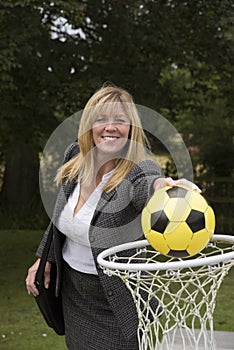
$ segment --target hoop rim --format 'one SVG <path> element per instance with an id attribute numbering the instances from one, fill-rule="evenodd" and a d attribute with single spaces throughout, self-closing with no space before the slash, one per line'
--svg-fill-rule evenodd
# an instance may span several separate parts
<path id="1" fill-rule="evenodd" d="M 139 241 L 129 242 L 106 249 L 98 255 L 97 260 L 98 264 L 103 267 L 112 270 L 121 270 L 138 271 L 173 270 L 178 270 L 184 268 L 194 267 L 198 267 L 204 265 L 212 265 L 228 261 L 234 259 L 234 251 L 213 256 L 207 257 L 196 258 L 189 260 L 174 261 L 166 262 L 144 263 L 124 263 L 116 262 L 105 260 L 108 256 L 121 252 L 128 249 L 139 248 L 143 248 L 151 244 L 146 240 L 141 240 Z M 209 242 L 214 242 L 227 243 L 234 244 L 234 236 L 221 234 L 223 235 L 214 234 Z"/>

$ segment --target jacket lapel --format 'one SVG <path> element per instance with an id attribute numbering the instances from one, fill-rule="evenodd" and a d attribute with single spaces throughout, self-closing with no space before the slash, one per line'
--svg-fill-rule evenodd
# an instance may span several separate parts
<path id="1" fill-rule="evenodd" d="M 91 222 L 91 227 L 94 226 L 97 219 L 101 214 L 104 210 L 105 208 L 109 203 L 113 197 L 115 194 L 116 196 L 116 191 L 115 189 L 108 193 L 104 192 L 102 192 L 101 198 L 99 200 L 96 208 L 92 219 Z"/>
<path id="2" fill-rule="evenodd" d="M 68 183 L 62 183 L 61 187 L 60 188 L 55 206 L 55 209 L 53 215 L 53 220 L 52 220 L 56 227 L 56 225 L 57 221 L 63 209 L 67 202 L 70 195 L 71 195 L 75 188 L 77 184 L 77 182 L 78 181 L 74 180 Z"/>

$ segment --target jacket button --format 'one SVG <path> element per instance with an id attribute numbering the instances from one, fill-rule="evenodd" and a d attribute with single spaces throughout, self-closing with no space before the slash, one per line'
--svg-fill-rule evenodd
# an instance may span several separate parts
<path id="1" fill-rule="evenodd" d="M 113 291 L 112 290 L 108 290 L 107 294 L 109 297 L 113 296 Z"/>
<path id="2" fill-rule="evenodd" d="M 90 237 L 89 241 L 90 239 L 90 243 L 93 243 L 95 241 L 95 237 L 91 236 Z"/>

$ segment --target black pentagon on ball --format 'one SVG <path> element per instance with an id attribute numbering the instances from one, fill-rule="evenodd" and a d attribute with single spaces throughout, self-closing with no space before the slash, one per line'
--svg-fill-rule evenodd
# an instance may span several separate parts
<path id="1" fill-rule="evenodd" d="M 165 230 L 169 222 L 169 220 L 164 211 L 162 210 L 155 212 L 151 214 L 151 229 L 152 229 L 160 233 L 164 233 Z"/>
<path id="2" fill-rule="evenodd" d="M 192 231 L 192 232 L 196 232 L 200 230 L 204 229 L 205 225 L 205 218 L 204 213 L 196 210 L 192 209 L 187 219 L 186 220 L 187 225 L 189 226 Z"/>
<path id="3" fill-rule="evenodd" d="M 169 256 L 179 258 L 184 258 L 189 256 L 189 253 L 185 250 L 170 250 L 168 253 Z"/>
<path id="4" fill-rule="evenodd" d="M 173 187 L 171 188 L 166 191 L 169 197 L 172 198 L 185 198 L 186 195 L 188 191 L 187 189 L 180 187 Z"/>

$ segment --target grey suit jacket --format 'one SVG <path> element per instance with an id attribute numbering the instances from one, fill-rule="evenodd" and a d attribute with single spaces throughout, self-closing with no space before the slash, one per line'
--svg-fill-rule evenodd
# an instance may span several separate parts
<path id="1" fill-rule="evenodd" d="M 122 281 L 117 277 L 108 277 L 97 264 L 97 257 L 100 252 L 107 248 L 120 244 L 136 240 L 142 238 L 143 234 L 141 227 L 141 212 L 153 192 L 153 183 L 155 179 L 162 176 L 159 167 L 152 161 L 147 160 L 141 162 L 133 168 L 125 180 L 120 183 L 114 190 L 108 193 L 103 192 L 95 210 L 91 223 L 89 233 L 90 244 L 100 280 L 110 305 L 115 315 L 124 334 L 127 338 L 133 336 L 136 332 L 139 321 L 137 315 L 136 308 L 130 293 Z M 49 231 L 53 229 L 53 242 L 48 259 L 56 264 L 57 268 L 56 294 L 59 294 L 61 284 L 62 258 L 62 248 L 65 237 L 56 227 L 56 222 L 68 199 L 76 185 L 76 180 L 66 184 L 62 184 L 59 192 L 52 219 L 37 250 L 37 256 L 41 256 L 47 237 Z M 65 153 L 65 162 L 80 151 L 76 142 L 70 145 Z M 124 254 L 132 254 L 132 250 Z"/>

